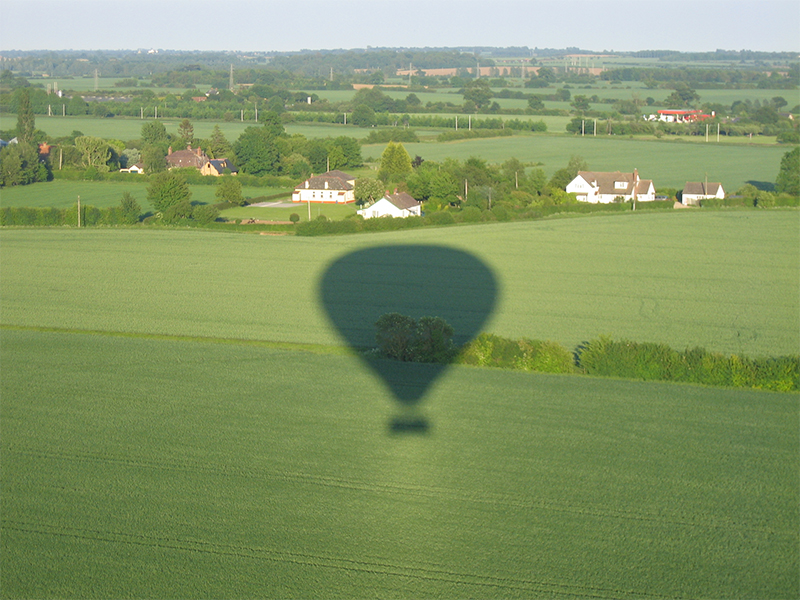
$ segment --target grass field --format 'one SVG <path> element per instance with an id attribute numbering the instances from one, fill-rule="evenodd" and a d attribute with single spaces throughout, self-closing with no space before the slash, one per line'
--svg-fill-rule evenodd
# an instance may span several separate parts
<path id="1" fill-rule="evenodd" d="M 632 171 L 637 168 L 641 177 L 653 180 L 657 193 L 660 186 L 682 189 L 686 181 L 703 181 L 707 173 L 708 181 L 721 181 L 727 193 L 735 191 L 748 181 L 774 183 L 782 157 L 790 148 L 779 146 L 748 146 L 719 143 L 696 143 L 679 140 L 653 141 L 612 136 L 556 136 L 533 134 L 535 135 L 468 140 L 435 144 L 409 143 L 403 145 L 411 156 L 419 155 L 428 160 L 442 160 L 449 157 L 464 160 L 474 155 L 490 162 L 499 163 L 511 157 L 530 163 L 541 163 L 548 176 L 566 165 L 572 155 L 582 156 L 592 171 Z M 386 145 L 382 144 L 363 146 L 363 155 L 379 156 Z"/>
<path id="2" fill-rule="evenodd" d="M 3 230 L 0 300 L 4 324 L 334 344 L 342 343 L 320 304 L 318 284 L 326 268 L 340 256 L 360 249 L 397 244 L 438 244 L 465 250 L 487 264 L 499 281 L 498 307 L 485 330 L 512 338 L 552 339 L 570 347 L 602 334 L 668 344 L 679 349 L 701 345 L 710 350 L 757 355 L 795 354 L 800 346 L 800 265 L 799 212 L 791 210 L 765 211 L 685 211 L 655 214 L 642 213 L 433 229 L 325 238 L 276 238 L 194 230 Z M 448 264 L 437 264 L 433 255 L 429 264 L 407 266 L 423 278 L 421 285 L 437 288 L 448 272 Z M 372 310 L 375 294 L 367 294 L 360 308 L 366 315 Z M 372 322 L 362 325 L 364 345 L 372 343 Z M 424 308 L 424 294 L 417 301 Z"/>
<path id="3" fill-rule="evenodd" d="M 358 356 L 345 350 L 321 303 L 320 279 L 332 262 L 356 250 L 402 244 L 436 244 L 469 252 L 493 271 L 499 286 L 498 306 L 485 328 L 500 335 L 550 338 L 571 345 L 598 334 L 753 354 L 795 352 L 800 342 L 799 212 L 772 210 L 633 214 L 324 238 L 281 238 L 191 230 L 0 230 L 0 340 L 1 502 L 0 509 L 0 598 L 218 597 L 665 598 L 795 598 L 800 592 L 799 395 L 455 367 L 445 372 L 418 404 L 401 406 Z M 404 276 L 393 278 L 391 252 L 382 252 L 389 273 L 354 311 L 365 315 L 377 310 L 376 298 L 402 297 L 401 313 L 422 310 L 454 274 L 433 250 L 426 264 L 400 265 Z M 413 387 L 426 379 L 432 366 L 397 363 L 391 375 Z M 397 432 L 397 421 L 425 424 L 414 433 Z M 419 278 L 413 289 L 392 293 L 410 277 Z M 369 343 L 371 323 L 363 324 L 363 341 Z"/>
<path id="4" fill-rule="evenodd" d="M 3 188 L 0 192 L 0 206 L 41 208 L 46 207 L 66 208 L 75 205 L 79 195 L 82 204 L 100 207 L 119 206 L 123 193 L 130 192 L 145 212 L 152 209 L 147 200 L 147 188 L 149 184 L 144 181 L 137 181 L 134 174 L 129 182 L 120 182 L 102 181 L 98 182 L 57 180 L 26 186 L 17 186 L 10 188 Z M 212 204 L 218 201 L 215 195 L 216 185 L 190 185 L 192 203 Z M 291 190 L 282 188 L 256 187 L 245 186 L 242 191 L 244 198 L 257 198 L 285 192 L 287 199 L 291 198 Z"/>
<path id="5" fill-rule="evenodd" d="M 342 597 L 529 598 L 533 597 L 666 598 L 791 598 L 798 593 L 798 402 L 792 395 L 454 368 L 415 409 L 429 424 L 427 435 L 392 434 L 389 424 L 404 412 L 353 357 L 312 354 L 240 345 L 1 330 L 4 376 L 2 380 L 2 598 Z"/>

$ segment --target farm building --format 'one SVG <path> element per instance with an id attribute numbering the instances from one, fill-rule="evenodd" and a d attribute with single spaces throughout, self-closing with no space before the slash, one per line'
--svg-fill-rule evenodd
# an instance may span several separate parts
<path id="1" fill-rule="evenodd" d="M 725 199 L 725 193 L 721 183 L 715 182 L 687 182 L 683 189 L 681 199 L 682 204 L 687 205 L 698 205 L 701 200 L 714 198 Z"/>
<path id="2" fill-rule="evenodd" d="M 332 170 L 317 176 L 313 176 L 302 183 L 295 188 L 292 195 L 292 202 L 351 203 L 355 201 L 354 189 L 355 185 L 355 177 L 338 170 Z"/>
<path id="3" fill-rule="evenodd" d="M 581 171 L 566 187 L 566 192 L 576 194 L 578 201 L 593 203 L 612 203 L 619 197 L 624 201 L 655 201 L 655 190 L 652 180 L 640 179 L 637 169 L 631 173 L 611 172 L 595 172 Z"/>
<path id="4" fill-rule="evenodd" d="M 357 213 L 366 219 L 380 217 L 389 217 L 402 218 L 421 215 L 421 204 L 407 193 L 396 193 L 391 195 L 387 195 L 370 206 L 357 211 Z"/>

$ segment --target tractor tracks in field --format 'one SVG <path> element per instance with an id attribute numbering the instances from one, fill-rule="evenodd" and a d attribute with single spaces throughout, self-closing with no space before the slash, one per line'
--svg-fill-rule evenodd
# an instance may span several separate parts
<path id="1" fill-rule="evenodd" d="M 184 538 L 164 537 L 96 529 L 58 526 L 2 519 L 2 529 L 30 535 L 55 536 L 104 543 L 141 546 L 166 550 L 202 553 L 232 558 L 297 565 L 303 567 L 331 569 L 368 575 L 395 577 L 476 587 L 502 589 L 551 596 L 608 599 L 644 598 L 669 599 L 673 596 L 640 591 L 606 588 L 563 582 L 552 582 L 531 578 L 503 577 L 486 574 L 465 572 L 432 563 L 400 564 L 383 558 L 370 556 L 360 559 L 305 552 L 295 552 L 247 545 L 227 544 Z"/>
<path id="2" fill-rule="evenodd" d="M 688 517 L 679 514 L 599 506 L 595 504 L 561 500 L 557 501 L 532 497 L 484 491 L 478 493 L 463 489 L 417 485 L 405 483 L 375 483 L 360 479 L 308 473 L 291 470 L 230 467 L 175 461 L 158 462 L 141 458 L 119 457 L 86 453 L 47 452 L 8 448 L 3 454 L 17 454 L 46 459 L 76 462 L 94 462 L 120 466 L 128 468 L 164 470 L 188 473 L 204 473 L 226 477 L 235 477 L 262 482 L 269 481 L 280 481 L 318 487 L 357 491 L 381 495 L 420 497 L 434 499 L 445 498 L 462 502 L 524 510 L 538 510 L 601 519 L 615 519 L 648 523 L 657 526 L 682 527 L 690 529 L 719 530 L 755 533 L 797 539 L 797 533 L 768 527 L 761 527 L 729 521 L 710 519 L 705 515 Z"/>

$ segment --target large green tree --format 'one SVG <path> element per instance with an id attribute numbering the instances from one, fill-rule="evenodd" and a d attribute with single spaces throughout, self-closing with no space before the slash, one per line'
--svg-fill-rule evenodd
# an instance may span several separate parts
<path id="1" fill-rule="evenodd" d="M 184 118 L 179 124 L 178 127 L 178 134 L 183 142 L 184 146 L 188 146 L 194 143 L 194 130 L 193 126 L 188 118 Z"/>
<path id="2" fill-rule="evenodd" d="M 356 181 L 354 192 L 356 204 L 359 206 L 367 206 L 382 198 L 385 193 L 385 184 L 380 180 L 365 178 L 361 178 Z"/>
<path id="3" fill-rule="evenodd" d="M 382 154 L 378 178 L 387 181 L 394 179 L 401 179 L 413 171 L 410 156 L 401 143 L 389 142 L 386 148 Z"/>
<path id="4" fill-rule="evenodd" d="M 147 189 L 147 199 L 154 209 L 158 212 L 164 212 L 171 207 L 190 202 L 191 191 L 182 176 L 172 172 L 168 171 L 155 175 Z"/>
<path id="5" fill-rule="evenodd" d="M 141 138 L 144 145 L 168 143 L 169 137 L 165 127 L 160 121 L 151 121 L 142 125 L 141 132 Z"/>
<path id="6" fill-rule="evenodd" d="M 465 85 L 463 95 L 465 102 L 472 102 L 479 109 L 488 105 L 494 95 L 489 85 L 488 79 L 477 79 L 469 82 Z"/>
<path id="7" fill-rule="evenodd" d="M 277 141 L 284 133 L 284 129 L 278 114 L 272 111 L 266 111 L 258 116 L 263 125 L 259 127 L 253 126 L 246 128 L 234 145 L 234 150 L 239 166 L 244 173 L 256 175 L 278 174 L 280 167 L 280 153 Z"/>
<path id="8" fill-rule="evenodd" d="M 785 193 L 800 196 L 800 147 L 796 147 L 783 155 L 780 167 L 776 182 L 776 191 L 780 193 Z"/>
<path id="9" fill-rule="evenodd" d="M 215 125 L 209 140 L 208 149 L 210 156 L 215 159 L 224 158 L 228 158 L 233 160 L 231 145 L 218 125 Z"/>
<path id="10" fill-rule="evenodd" d="M 109 167 L 108 162 L 111 157 L 111 151 L 108 142 L 102 138 L 90 136 L 81 136 L 75 139 L 75 146 L 81 156 L 81 163 L 84 168 L 92 167 L 96 168 L 98 172 L 109 172 Z"/>
<path id="11" fill-rule="evenodd" d="M 31 143 L 34 141 L 35 129 L 35 118 L 30 99 L 30 92 L 28 88 L 21 88 L 17 90 L 18 98 L 17 125 L 16 137 L 20 142 Z"/>
<path id="12" fill-rule="evenodd" d="M 239 206 L 243 205 L 245 201 L 242 192 L 242 186 L 240 181 L 234 176 L 224 176 L 219 178 L 215 193 L 215 197 L 221 202 L 226 202 L 230 204 Z"/>

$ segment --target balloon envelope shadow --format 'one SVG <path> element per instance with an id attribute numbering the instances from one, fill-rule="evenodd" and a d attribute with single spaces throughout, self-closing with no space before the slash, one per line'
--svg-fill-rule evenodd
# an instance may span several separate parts
<path id="1" fill-rule="evenodd" d="M 358 349 L 375 347 L 375 323 L 382 314 L 395 312 L 418 319 L 423 316 L 441 317 L 455 329 L 454 342 L 459 345 L 468 342 L 478 334 L 495 307 L 497 295 L 497 282 L 491 270 L 480 259 L 464 251 L 436 245 L 392 245 L 359 250 L 346 255 L 333 262 L 322 276 L 320 294 L 330 319 L 351 346 Z M 407 406 L 419 401 L 431 385 L 448 366 L 444 364 L 407 363 L 364 356 L 365 362 L 387 385 L 399 401 Z M 428 425 L 412 424 L 408 429 L 418 432 L 428 431 Z M 391 431 L 404 431 L 402 423 Z"/>

